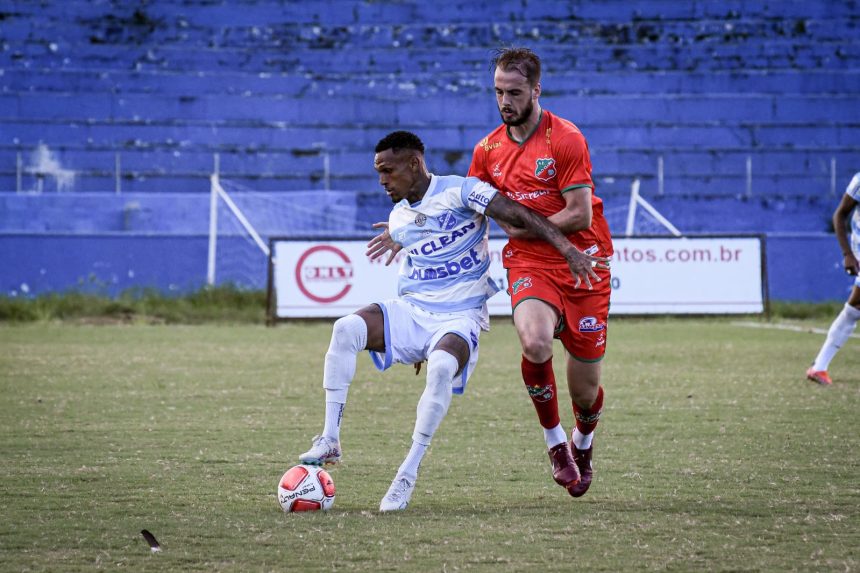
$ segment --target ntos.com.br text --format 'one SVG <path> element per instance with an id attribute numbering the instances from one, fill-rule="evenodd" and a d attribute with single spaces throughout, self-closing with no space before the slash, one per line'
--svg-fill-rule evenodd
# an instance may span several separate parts
<path id="1" fill-rule="evenodd" d="M 732 263 L 740 260 L 744 249 L 735 247 L 727 247 L 723 245 L 716 245 L 710 248 L 671 248 L 663 249 L 620 247 L 615 250 L 612 260 L 622 263 Z"/>

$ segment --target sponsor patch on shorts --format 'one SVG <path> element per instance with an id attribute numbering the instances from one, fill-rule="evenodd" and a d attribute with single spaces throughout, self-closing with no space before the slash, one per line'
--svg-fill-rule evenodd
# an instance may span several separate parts
<path id="1" fill-rule="evenodd" d="M 605 329 L 605 324 L 598 322 L 597 318 L 593 316 L 584 316 L 579 321 L 579 332 L 597 332 L 601 331 Z"/>

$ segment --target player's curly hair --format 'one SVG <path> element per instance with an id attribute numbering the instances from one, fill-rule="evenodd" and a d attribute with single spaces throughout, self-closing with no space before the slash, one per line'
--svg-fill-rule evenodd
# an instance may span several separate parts
<path id="1" fill-rule="evenodd" d="M 396 154 L 399 150 L 404 149 L 415 150 L 424 155 L 425 148 L 423 143 L 419 137 L 413 133 L 408 131 L 394 131 L 382 138 L 377 144 L 375 148 L 375 153 L 379 153 L 386 150 L 390 149 Z"/>
<path id="2" fill-rule="evenodd" d="M 508 47 L 495 50 L 492 61 L 492 69 L 500 68 L 504 71 L 516 71 L 523 75 L 528 81 L 531 87 L 535 86 L 540 82 L 541 76 L 541 63 L 540 59 L 533 51 L 528 48 L 522 47 Z"/>

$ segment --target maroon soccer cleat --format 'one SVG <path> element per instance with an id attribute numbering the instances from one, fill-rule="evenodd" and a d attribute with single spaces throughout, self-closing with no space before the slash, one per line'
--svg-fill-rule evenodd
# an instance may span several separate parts
<path id="1" fill-rule="evenodd" d="M 586 493 L 590 486 L 593 477 L 592 458 L 593 446 L 584 450 L 580 450 L 571 443 L 573 451 L 573 457 L 581 477 L 578 483 L 568 486 L 568 491 L 572 497 L 581 497 Z"/>
<path id="2" fill-rule="evenodd" d="M 562 442 L 548 451 L 552 466 L 553 479 L 560 485 L 568 488 L 577 484 L 580 479 L 579 472 L 570 450 L 570 446 L 568 442 Z"/>

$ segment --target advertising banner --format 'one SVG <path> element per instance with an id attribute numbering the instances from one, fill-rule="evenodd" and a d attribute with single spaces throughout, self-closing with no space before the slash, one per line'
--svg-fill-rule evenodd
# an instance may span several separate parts
<path id="1" fill-rule="evenodd" d="M 742 314 L 765 312 L 766 299 L 762 241 L 760 237 L 707 237 L 657 238 L 614 238 L 615 254 L 612 259 L 611 314 Z M 370 261 L 366 255 L 366 240 L 304 240 L 272 239 L 270 273 L 270 314 L 273 319 L 343 316 L 373 302 L 395 297 L 397 293 L 397 273 L 403 252 L 387 267 L 382 259 Z M 503 289 L 507 288 L 506 272 L 501 263 L 501 253 L 506 240 L 490 240 L 491 276 Z M 510 297 L 502 291 L 487 302 L 491 315 L 511 315 Z"/>

